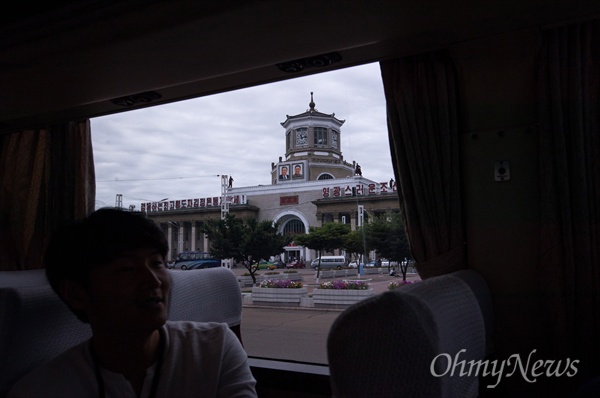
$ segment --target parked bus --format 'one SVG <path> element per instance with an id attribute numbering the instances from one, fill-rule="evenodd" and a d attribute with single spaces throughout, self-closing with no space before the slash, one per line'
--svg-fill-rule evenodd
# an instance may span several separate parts
<path id="1" fill-rule="evenodd" d="M 217 267 L 221 266 L 221 260 L 216 258 L 210 255 L 210 253 L 201 251 L 191 251 L 187 252 L 182 252 L 178 254 L 175 262 L 173 266 L 174 269 L 188 270 L 195 269 L 201 269 Z"/>

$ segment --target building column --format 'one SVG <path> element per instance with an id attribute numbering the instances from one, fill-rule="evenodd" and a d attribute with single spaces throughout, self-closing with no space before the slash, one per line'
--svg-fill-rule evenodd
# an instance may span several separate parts
<path id="1" fill-rule="evenodd" d="M 355 212 L 351 212 L 350 215 L 350 226 L 352 231 L 355 231 L 357 228 L 357 213 Z"/>
<path id="2" fill-rule="evenodd" d="M 196 223 L 197 222 L 193 221 L 191 223 L 191 235 L 190 241 L 191 239 L 191 245 L 190 250 L 192 251 L 196 251 L 196 229 L 197 231 Z"/>
<path id="3" fill-rule="evenodd" d="M 183 251 L 183 247 L 184 241 L 183 243 L 184 233 L 184 229 L 185 227 L 183 222 L 180 222 L 178 230 L 178 253 L 180 253 Z"/>
<path id="4" fill-rule="evenodd" d="M 208 252 L 209 250 L 209 245 L 208 236 L 205 234 L 203 234 L 203 251 Z"/>
<path id="5" fill-rule="evenodd" d="M 310 264 L 312 260 L 311 250 L 305 247 L 303 247 L 303 255 L 305 266 L 306 268 L 310 268 Z"/>
<path id="6" fill-rule="evenodd" d="M 168 253 L 167 257 L 169 261 L 173 261 L 173 257 L 172 253 L 173 253 L 172 231 L 172 227 L 171 223 L 168 223 L 167 241 L 168 243 Z"/>

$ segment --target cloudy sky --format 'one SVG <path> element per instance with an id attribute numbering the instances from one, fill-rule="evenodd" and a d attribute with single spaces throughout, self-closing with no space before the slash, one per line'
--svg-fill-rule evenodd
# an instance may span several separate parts
<path id="1" fill-rule="evenodd" d="M 387 135 L 384 97 L 379 65 L 375 63 L 196 99 L 92 119 L 92 133 L 96 171 L 97 188 L 96 207 L 114 206 L 116 194 L 123 194 L 123 206 L 135 205 L 139 211 L 141 202 L 211 197 L 220 195 L 220 174 L 232 175 L 235 187 L 271 184 L 271 163 L 285 157 L 285 132 L 280 123 L 286 120 L 286 115 L 294 115 L 305 112 L 309 107 L 310 93 L 314 91 L 314 100 L 318 111 L 329 114 L 334 113 L 337 118 L 346 121 L 341 129 L 342 154 L 347 162 L 357 161 L 362 166 L 363 176 L 379 182 L 388 181 L 393 175 Z"/>

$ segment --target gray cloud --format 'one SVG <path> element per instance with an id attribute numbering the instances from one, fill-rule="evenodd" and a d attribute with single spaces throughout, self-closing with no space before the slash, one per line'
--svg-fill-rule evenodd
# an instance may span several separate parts
<path id="1" fill-rule="evenodd" d="M 114 206 L 116 194 L 123 194 L 123 206 L 135 205 L 137 210 L 143 200 L 157 201 L 164 198 L 177 199 L 220 196 L 220 174 L 233 175 L 235 187 L 271 184 L 270 165 L 285 155 L 285 132 L 280 124 L 289 115 L 302 113 L 308 109 L 312 90 L 317 109 L 324 113 L 335 113 L 336 117 L 346 121 L 342 128 L 342 152 L 346 161 L 357 161 L 362 167 L 364 176 L 379 181 L 388 181 L 393 175 L 387 135 L 384 94 L 378 64 L 370 64 L 201 98 L 92 119 L 92 128 L 97 184 L 97 206 Z"/>

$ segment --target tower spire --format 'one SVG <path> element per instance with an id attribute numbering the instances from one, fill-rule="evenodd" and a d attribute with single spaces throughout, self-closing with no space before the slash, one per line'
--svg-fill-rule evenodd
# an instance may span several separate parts
<path id="1" fill-rule="evenodd" d="M 311 112 L 315 111 L 315 104 L 313 100 L 313 92 L 311 92 L 311 100 L 309 104 L 310 110 Z"/>

